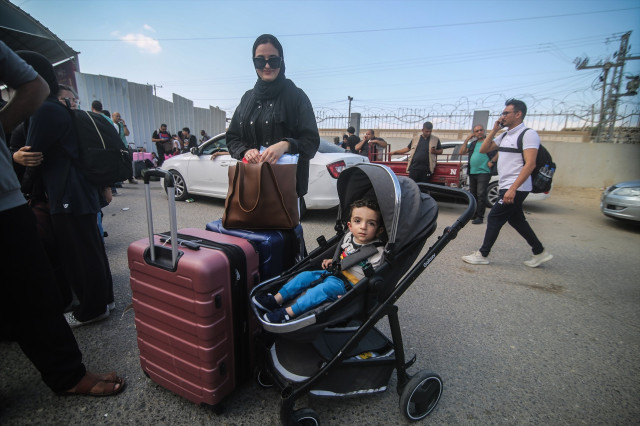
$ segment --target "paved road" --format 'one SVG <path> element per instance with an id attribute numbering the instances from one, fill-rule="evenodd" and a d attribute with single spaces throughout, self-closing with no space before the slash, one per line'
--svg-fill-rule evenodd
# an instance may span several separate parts
<path id="1" fill-rule="evenodd" d="M 637 424 L 640 414 L 640 312 L 639 267 L 640 227 L 615 222 L 602 216 L 598 209 L 598 191 L 557 192 L 545 202 L 527 205 L 527 217 L 555 258 L 540 268 L 531 270 L 521 263 L 530 255 L 524 241 L 511 229 L 504 229 L 492 254 L 490 266 L 470 266 L 459 259 L 479 247 L 484 227 L 468 225 L 435 260 L 398 302 L 407 353 L 419 356 L 410 372 L 426 369 L 439 373 L 446 382 L 442 401 L 424 424 Z M 251 382 L 238 389 L 228 401 L 226 413 L 217 415 L 159 387 L 144 376 L 139 366 L 133 310 L 124 310 L 131 301 L 126 254 L 128 243 L 146 237 L 143 185 L 127 185 L 105 210 L 104 224 L 109 233 L 107 247 L 115 282 L 117 309 L 107 321 L 75 330 L 87 367 L 96 370 L 116 370 L 127 378 L 128 387 L 120 396 L 110 398 L 58 397 L 52 394 L 14 343 L 0 342 L 0 424 L 95 424 L 99 423 L 166 424 L 278 424 L 278 392 L 261 390 Z M 339 400 L 303 399 L 319 413 L 325 424 L 406 424 L 398 408 L 394 374 L 387 392 L 374 396 Z M 178 203 L 179 227 L 203 227 L 206 222 L 221 217 L 223 201 L 199 199 L 194 203 Z M 315 247 L 315 237 L 321 234 L 331 235 L 336 209 L 322 212 L 311 211 L 303 223 L 309 248 Z M 168 229 L 163 192 L 155 182 L 152 193 L 158 231 Z M 438 233 L 463 211 L 459 204 L 441 202 Z"/>

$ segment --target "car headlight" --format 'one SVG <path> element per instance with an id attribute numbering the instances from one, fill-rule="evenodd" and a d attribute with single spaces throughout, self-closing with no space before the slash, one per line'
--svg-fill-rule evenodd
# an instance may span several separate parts
<path id="1" fill-rule="evenodd" d="M 623 187 L 621 188 L 615 189 L 612 193 L 617 196 L 633 197 L 640 198 L 640 187 Z"/>

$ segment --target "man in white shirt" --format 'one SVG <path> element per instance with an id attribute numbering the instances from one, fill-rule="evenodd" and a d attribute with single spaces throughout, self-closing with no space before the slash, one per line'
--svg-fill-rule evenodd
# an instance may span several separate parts
<path id="1" fill-rule="evenodd" d="M 480 249 L 472 254 L 461 257 L 466 263 L 475 264 L 488 264 L 488 256 L 492 247 L 496 240 L 503 225 L 508 222 L 527 242 L 531 246 L 533 254 L 532 259 L 523 262 L 530 267 L 537 267 L 541 264 L 552 259 L 552 255 L 546 251 L 527 221 L 522 208 L 522 204 L 532 189 L 531 173 L 535 169 L 537 153 L 540 143 L 540 139 L 536 131 L 524 127 L 523 120 L 527 111 L 526 103 L 516 99 L 508 99 L 505 104 L 505 108 L 479 149 L 479 153 L 487 153 L 494 150 L 500 150 L 500 161 L 498 161 L 499 189 L 499 199 L 494 205 L 487 218 L 487 227 L 483 243 Z M 509 129 L 494 141 L 497 132 L 504 127 Z M 522 150 L 518 149 L 518 138 L 522 137 Z"/>

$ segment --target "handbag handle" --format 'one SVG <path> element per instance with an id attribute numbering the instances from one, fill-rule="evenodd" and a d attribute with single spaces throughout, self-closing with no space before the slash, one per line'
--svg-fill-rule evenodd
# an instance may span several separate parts
<path id="1" fill-rule="evenodd" d="M 244 207 L 243 202 L 243 196 L 245 193 L 244 189 L 245 175 L 245 166 L 243 163 L 239 168 L 238 175 L 239 180 L 238 185 L 239 192 L 238 197 L 238 203 L 242 211 L 248 213 L 254 211 L 257 207 L 260 199 L 261 189 L 261 177 L 263 164 L 269 164 L 267 163 L 260 163 L 260 167 L 258 173 L 257 186 L 258 184 L 258 190 L 254 205 L 248 209 Z"/>
<path id="2" fill-rule="evenodd" d="M 242 200 L 242 196 L 244 193 L 244 171 L 245 165 L 243 164 L 237 168 L 236 171 L 236 176 L 240 179 L 238 183 L 239 194 L 238 195 L 238 203 L 240 207 L 245 213 L 249 213 L 253 211 L 258 207 L 261 191 L 261 181 L 262 169 L 266 167 L 275 185 L 280 201 L 283 210 L 287 216 L 289 223 L 293 225 L 293 221 L 286 207 L 283 196 L 270 163 L 262 162 L 260 165 L 258 176 L 258 191 L 255 203 L 252 207 L 248 209 L 243 206 Z M 235 188 L 235 181 L 234 186 Z"/>

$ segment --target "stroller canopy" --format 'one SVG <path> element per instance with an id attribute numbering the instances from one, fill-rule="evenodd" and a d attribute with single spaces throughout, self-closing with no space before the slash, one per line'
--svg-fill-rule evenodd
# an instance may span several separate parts
<path id="1" fill-rule="evenodd" d="M 410 178 L 395 175 L 391 169 L 383 165 L 366 163 L 360 163 L 343 171 L 338 178 L 337 189 L 340 201 L 338 219 L 345 222 L 349 220 L 350 205 L 360 199 L 376 199 L 380 207 L 383 221 L 388 238 L 387 249 L 394 252 L 400 251 L 412 242 L 422 238 L 426 238 L 438 215 L 437 203 L 427 194 L 422 193 L 416 183 Z"/>

